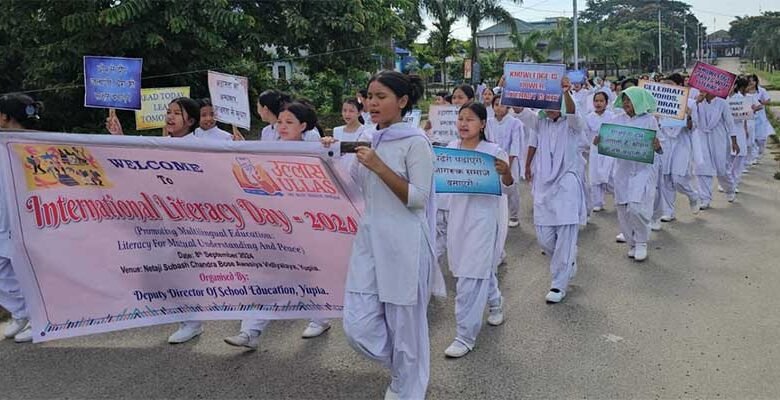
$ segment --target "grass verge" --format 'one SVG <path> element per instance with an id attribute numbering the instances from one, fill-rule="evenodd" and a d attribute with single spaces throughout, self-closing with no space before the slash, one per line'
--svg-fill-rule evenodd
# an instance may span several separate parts
<path id="1" fill-rule="evenodd" d="M 768 84 L 763 86 L 768 90 L 780 90 L 780 72 L 776 71 L 771 73 L 767 71 L 760 70 L 753 67 L 748 67 L 749 73 L 755 73 L 768 82 Z"/>

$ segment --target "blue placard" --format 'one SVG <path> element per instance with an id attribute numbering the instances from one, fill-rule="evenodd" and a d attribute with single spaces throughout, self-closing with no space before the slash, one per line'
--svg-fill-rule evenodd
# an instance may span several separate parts
<path id="1" fill-rule="evenodd" d="M 495 157 L 488 154 L 476 151 L 441 147 L 434 147 L 436 158 L 435 184 L 437 193 L 501 195 L 500 178 L 495 167 Z"/>
<path id="2" fill-rule="evenodd" d="M 587 79 L 588 75 L 587 69 L 582 69 L 578 70 L 567 70 L 567 76 L 572 84 L 577 83 L 584 84 Z"/>
<path id="3" fill-rule="evenodd" d="M 562 94 L 561 81 L 566 71 L 565 66 L 561 64 L 504 63 L 504 70 L 505 83 L 500 103 L 505 106 L 522 107 L 551 110 L 561 110 Z"/>
<path id="4" fill-rule="evenodd" d="M 110 108 L 130 110 L 141 110 L 141 85 L 142 59 L 134 58 L 104 57 L 98 56 L 84 56 L 85 107 L 102 108 Z"/>

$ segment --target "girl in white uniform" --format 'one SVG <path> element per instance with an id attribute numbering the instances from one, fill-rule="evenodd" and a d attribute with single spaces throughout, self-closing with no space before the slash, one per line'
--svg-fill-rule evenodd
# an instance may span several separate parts
<path id="1" fill-rule="evenodd" d="M 402 122 L 404 116 L 421 96 L 423 90 L 420 77 L 404 75 L 394 71 L 381 71 L 369 80 L 367 102 L 378 131 L 374 134 L 371 147 L 358 147 L 356 155 L 359 163 L 353 170 L 353 176 L 361 187 L 365 200 L 365 210 L 353 245 L 346 285 L 343 324 L 348 341 L 356 350 L 391 370 L 392 380 L 385 394 L 385 399 L 424 399 L 429 379 L 430 348 L 428 332 L 427 309 L 430 293 L 444 295 L 443 277 L 434 259 L 435 213 L 433 181 L 434 157 L 431 146 L 423 131 Z M 329 145 L 335 141 L 331 138 L 323 138 L 323 144 Z"/>
<path id="2" fill-rule="evenodd" d="M 749 134 L 748 132 L 747 121 L 734 121 L 733 129 L 735 130 L 736 141 L 738 146 L 738 151 L 732 151 L 729 156 L 728 164 L 729 168 L 728 173 L 733 184 L 735 193 L 739 192 L 738 188 L 742 177 L 742 173 L 745 167 L 746 159 L 749 150 L 748 141 Z M 748 98 L 745 96 L 748 83 L 747 79 L 740 77 L 735 81 L 734 92 L 728 99 L 743 99 Z"/>
<path id="3" fill-rule="evenodd" d="M 233 135 L 219 128 L 216 120 L 214 114 L 213 106 L 209 98 L 204 98 L 199 101 L 200 105 L 200 118 L 199 127 L 193 132 L 193 136 L 199 139 L 222 141 L 230 141 L 234 140 Z"/>
<path id="4" fill-rule="evenodd" d="M 496 96 L 496 92 L 491 87 L 485 87 L 480 94 L 482 103 L 486 109 L 488 120 L 492 119 L 494 116 L 493 104 L 493 100 Z"/>
<path id="5" fill-rule="evenodd" d="M 585 185 L 580 166 L 580 149 L 583 138 L 580 118 L 576 114 L 575 103 L 566 89 L 569 80 L 564 78 L 564 89 L 563 94 L 566 116 L 560 111 L 540 111 L 539 118 L 535 121 L 531 135 L 526 163 L 526 180 L 532 183 L 534 221 L 538 243 L 545 253 L 551 257 L 550 267 L 551 277 L 550 289 L 545 298 L 548 303 L 557 303 L 563 300 L 567 293 L 569 281 L 576 273 L 577 266 L 576 262 L 579 225 L 584 225 L 587 220 Z"/>
<path id="6" fill-rule="evenodd" d="M 314 130 L 318 130 L 316 113 L 313 106 L 295 101 L 283 105 L 278 116 L 276 131 L 282 141 L 314 141 L 304 139 L 305 132 Z M 248 348 L 254 350 L 258 347 L 261 333 L 270 325 L 271 320 L 261 319 L 244 319 L 241 323 L 240 332 L 234 336 L 227 337 L 223 340 L 229 345 Z M 312 319 L 302 335 L 303 338 L 311 338 L 319 336 L 330 329 L 329 321 L 324 319 Z"/>
<path id="7" fill-rule="evenodd" d="M 0 305 L 11 313 L 12 320 L 5 326 L 3 334 L 6 339 L 13 338 L 16 343 L 32 342 L 32 330 L 29 320 L 29 316 L 22 290 L 14 272 L 10 257 L 11 241 L 9 216 L 2 187 L 0 187 Z M 44 108 L 42 104 L 23 94 L 10 94 L 0 97 L 0 129 L 16 130 L 16 131 L 32 129 L 35 123 L 39 118 L 39 113 Z"/>
<path id="8" fill-rule="evenodd" d="M 771 99 L 767 91 L 763 87 L 759 86 L 759 80 L 757 75 L 753 74 L 749 78 L 751 86 L 755 88 L 757 99 L 760 104 L 754 107 L 755 119 L 756 155 L 755 153 L 754 164 L 759 163 L 761 157 L 764 153 L 768 136 L 775 133 L 773 128 L 767 116 L 765 107 L 770 103 Z"/>
<path id="9" fill-rule="evenodd" d="M 450 197 L 450 218 L 448 228 L 448 264 L 452 273 L 457 279 L 455 305 L 457 327 L 455 340 L 445 351 L 446 356 L 456 358 L 464 356 L 474 348 L 477 336 L 481 328 L 485 307 L 489 308 L 488 324 L 496 326 L 503 323 L 502 297 L 498 285 L 496 270 L 500 262 L 504 246 L 498 235 L 505 222 L 504 211 L 506 199 L 502 196 L 457 194 Z M 495 167 L 501 179 L 502 191 L 514 188 L 514 180 L 511 173 L 508 154 L 497 144 L 488 142 L 485 133 L 487 113 L 483 105 L 476 103 L 469 103 L 460 109 L 458 117 L 458 128 L 460 139 L 450 143 L 448 147 L 479 151 L 496 157 Z"/>
<path id="10" fill-rule="evenodd" d="M 615 199 L 618 215 L 618 221 L 622 235 L 629 247 L 628 256 L 636 261 L 644 261 L 647 257 L 647 245 L 654 208 L 654 203 L 658 178 L 658 167 L 655 163 L 650 164 L 620 159 L 616 159 L 614 173 Z M 621 95 L 616 101 L 622 102 L 623 113 L 614 118 L 613 123 L 621 125 L 653 130 L 658 132 L 658 125 L 652 113 L 656 111 L 656 103 L 654 98 L 647 90 L 634 86 L 622 91 Z M 656 152 L 661 151 L 660 141 L 656 138 L 653 144 Z M 599 136 L 595 136 L 594 144 L 598 145 Z"/>
<path id="11" fill-rule="evenodd" d="M 292 100 L 288 94 L 275 90 L 266 90 L 259 95 L 257 101 L 257 111 L 262 121 L 269 124 L 261 130 L 260 141 L 274 141 L 279 140 L 279 136 L 276 125 L 278 120 L 278 116 L 284 104 L 288 103 Z"/>
<path id="12" fill-rule="evenodd" d="M 730 177 L 728 159 L 732 152 L 738 153 L 739 149 L 732 115 L 727 102 L 710 94 L 703 94 L 698 98 L 693 114 L 694 123 L 698 140 L 694 140 L 694 151 L 701 155 L 701 160 L 694 165 L 699 185 L 699 191 L 701 198 L 701 209 L 708 209 L 712 200 L 713 176 L 717 176 L 720 184 L 724 189 L 728 201 L 733 202 L 736 198 L 734 183 Z"/>
<path id="13" fill-rule="evenodd" d="M 514 181 L 518 180 L 520 175 L 520 156 L 522 149 L 526 147 L 523 138 L 526 136 L 524 124 L 520 119 L 507 116 L 509 108 L 500 104 L 501 97 L 496 95 L 493 99 L 494 118 L 488 117 L 486 133 L 488 140 L 496 144 L 509 155 L 510 170 Z M 518 186 L 514 185 L 507 190 L 509 218 L 508 227 L 515 227 L 519 226 L 519 217 L 521 206 L 521 200 Z"/>
<path id="14" fill-rule="evenodd" d="M 603 210 L 605 206 L 604 198 L 607 193 L 614 193 L 613 171 L 615 162 L 614 158 L 598 154 L 598 150 L 596 146 L 591 144 L 591 148 L 588 157 L 588 180 L 590 187 L 590 202 L 593 212 L 599 212 Z M 601 91 L 594 94 L 592 103 L 595 111 L 590 112 L 585 118 L 585 125 L 587 138 L 588 143 L 592 143 L 600 128 L 603 123 L 609 123 L 614 116 L 613 111 L 606 108 L 610 97 L 606 92 Z"/>

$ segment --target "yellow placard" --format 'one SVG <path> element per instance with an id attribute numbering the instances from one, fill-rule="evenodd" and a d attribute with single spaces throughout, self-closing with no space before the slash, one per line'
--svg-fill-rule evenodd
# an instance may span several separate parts
<path id="1" fill-rule="evenodd" d="M 143 130 L 156 129 L 165 127 L 165 121 L 167 106 L 173 100 L 179 97 L 190 97 L 190 87 L 169 87 L 167 88 L 155 88 L 141 89 L 142 107 L 140 111 L 136 111 L 136 130 Z"/>

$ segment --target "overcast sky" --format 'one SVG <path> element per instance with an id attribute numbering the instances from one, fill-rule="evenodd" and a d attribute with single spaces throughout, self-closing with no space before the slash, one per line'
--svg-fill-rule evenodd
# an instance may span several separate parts
<path id="1" fill-rule="evenodd" d="M 735 15 L 758 15 L 762 11 L 780 11 L 780 0 L 683 0 L 692 6 L 692 11 L 700 21 L 704 23 L 710 33 L 722 29 L 729 30 L 729 23 Z M 573 0 L 524 0 L 522 6 L 510 0 L 501 0 L 505 7 L 517 18 L 528 21 L 538 21 L 548 17 L 566 16 L 571 18 L 573 9 Z M 468 39 L 470 32 L 464 21 L 459 21 L 454 25 L 453 34 L 456 38 L 463 40 Z M 418 42 L 425 42 L 430 32 L 426 31 L 418 37 Z M 586 5 L 586 0 L 577 0 L 578 10 L 584 9 Z M 491 21 L 482 23 L 481 29 L 487 28 L 496 22 Z M 425 20 L 429 30 L 433 28 L 429 20 Z M 735 11 L 735 4 L 739 4 L 738 11 Z"/>

